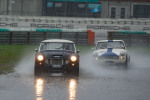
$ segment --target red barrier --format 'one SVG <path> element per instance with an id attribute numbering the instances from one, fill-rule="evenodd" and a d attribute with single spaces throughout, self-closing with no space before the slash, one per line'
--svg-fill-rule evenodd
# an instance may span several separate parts
<path id="1" fill-rule="evenodd" d="M 94 45 L 95 43 L 95 32 L 92 32 L 92 30 L 87 30 L 88 34 L 88 45 Z"/>

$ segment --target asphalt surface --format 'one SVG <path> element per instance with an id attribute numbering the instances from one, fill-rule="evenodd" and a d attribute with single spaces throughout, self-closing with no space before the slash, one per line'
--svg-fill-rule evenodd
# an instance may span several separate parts
<path id="1" fill-rule="evenodd" d="M 0 100 L 150 100 L 150 55 L 140 54 L 137 52 L 131 52 L 131 63 L 128 69 L 125 68 L 120 66 L 97 66 L 92 63 L 90 57 L 90 53 L 86 54 L 82 54 L 80 58 L 80 72 L 79 76 L 69 75 L 65 75 L 61 73 L 45 74 L 44 76 L 40 77 L 34 77 L 33 70 L 33 57 L 28 56 L 24 57 L 19 63 L 16 68 L 16 72 L 5 75 L 0 75 Z"/>

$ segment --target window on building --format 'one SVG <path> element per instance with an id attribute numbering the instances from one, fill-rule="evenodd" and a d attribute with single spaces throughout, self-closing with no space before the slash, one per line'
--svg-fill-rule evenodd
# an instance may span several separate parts
<path id="1" fill-rule="evenodd" d="M 47 7 L 53 7 L 53 2 L 47 2 Z"/>
<path id="2" fill-rule="evenodd" d="M 121 11 L 120 14 L 121 12 L 120 16 L 121 14 L 120 18 L 125 18 L 125 8 L 121 8 Z"/>
<path id="3" fill-rule="evenodd" d="M 116 8 L 115 7 L 111 7 L 111 18 L 115 18 L 116 14 Z"/>
<path id="4" fill-rule="evenodd" d="M 63 4 L 61 3 L 55 3 L 55 7 L 62 7 Z"/>
<path id="5" fill-rule="evenodd" d="M 150 18 L 150 5 L 133 5 L 133 17 L 138 18 Z"/>
<path id="6" fill-rule="evenodd" d="M 78 8 L 85 8 L 85 4 L 78 4 Z"/>

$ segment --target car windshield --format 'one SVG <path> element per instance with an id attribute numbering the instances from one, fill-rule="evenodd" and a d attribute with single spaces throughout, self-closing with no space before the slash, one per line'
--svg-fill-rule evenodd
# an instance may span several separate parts
<path id="1" fill-rule="evenodd" d="M 113 42 L 99 42 L 97 45 L 97 49 L 96 47 L 97 50 L 100 49 L 115 48 L 122 49 L 126 48 L 124 47 L 124 43 L 121 41 L 115 41 Z"/>
<path id="2" fill-rule="evenodd" d="M 54 42 L 50 42 L 48 43 L 41 43 L 40 48 L 41 51 L 48 50 L 62 50 L 75 51 L 75 49 L 73 43 L 66 43 Z"/>

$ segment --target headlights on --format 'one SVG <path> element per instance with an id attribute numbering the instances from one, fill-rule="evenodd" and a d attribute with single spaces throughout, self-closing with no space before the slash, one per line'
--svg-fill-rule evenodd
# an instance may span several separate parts
<path id="1" fill-rule="evenodd" d="M 37 58 L 38 61 L 43 61 L 44 60 L 44 56 L 42 55 L 38 55 Z"/>
<path id="2" fill-rule="evenodd" d="M 121 57 L 120 58 L 121 60 L 125 59 L 125 57 L 126 53 L 123 51 L 121 51 L 120 54 Z"/>
<path id="3" fill-rule="evenodd" d="M 71 59 L 72 63 L 73 62 L 77 61 L 77 57 L 73 55 L 72 55 L 70 59 Z"/>
<path id="4" fill-rule="evenodd" d="M 120 59 L 122 60 L 126 58 L 121 56 Z"/>

